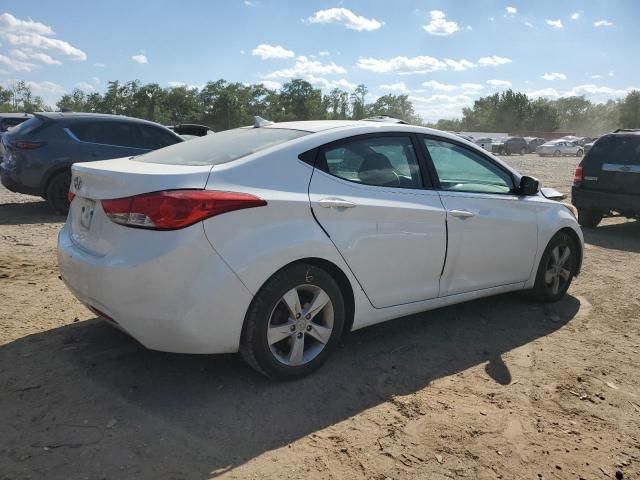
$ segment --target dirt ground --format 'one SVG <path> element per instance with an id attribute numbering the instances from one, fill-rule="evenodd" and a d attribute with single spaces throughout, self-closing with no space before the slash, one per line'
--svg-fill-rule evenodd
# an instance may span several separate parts
<path id="1" fill-rule="evenodd" d="M 214 478 L 404 479 L 413 478 L 526 479 L 613 479 L 619 470 L 628 479 L 640 478 L 640 222 L 610 219 L 594 230 L 585 230 L 587 245 L 583 271 L 563 301 L 550 307 L 535 303 L 523 294 L 508 294 L 393 321 L 353 333 L 319 372 L 295 383 L 272 383 L 255 374 L 236 356 L 188 356 L 152 352 L 98 320 L 72 297 L 58 278 L 55 253 L 56 235 L 64 218 L 52 215 L 43 200 L 0 191 L 0 479 L 201 479 Z M 538 176 L 547 185 L 568 193 L 576 158 L 555 159 L 526 156 L 505 159 L 522 172 Z"/>

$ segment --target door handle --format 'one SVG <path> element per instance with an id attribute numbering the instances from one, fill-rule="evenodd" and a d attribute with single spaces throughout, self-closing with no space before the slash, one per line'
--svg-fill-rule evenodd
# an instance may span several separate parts
<path id="1" fill-rule="evenodd" d="M 466 210 L 450 210 L 449 213 L 450 215 L 455 217 L 464 219 L 467 218 L 474 217 L 475 215 L 474 213 Z"/>
<path id="2" fill-rule="evenodd" d="M 345 200 L 340 198 L 324 198 L 318 202 L 321 207 L 326 208 L 351 208 L 356 207 L 356 204 Z"/>

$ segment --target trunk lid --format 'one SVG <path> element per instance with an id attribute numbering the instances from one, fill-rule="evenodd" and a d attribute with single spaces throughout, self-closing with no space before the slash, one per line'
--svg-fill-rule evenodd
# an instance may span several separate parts
<path id="1" fill-rule="evenodd" d="M 116 224 L 109 219 L 102 208 L 100 200 L 120 198 L 164 190 L 189 189 L 205 189 L 212 165 L 195 166 L 146 163 L 132 161 L 128 158 L 82 163 L 77 163 L 72 166 L 71 190 L 76 196 L 71 203 L 67 222 L 74 242 L 88 252 L 100 256 L 108 255 L 118 245 L 126 242 L 127 234 L 131 234 L 131 229 Z"/>

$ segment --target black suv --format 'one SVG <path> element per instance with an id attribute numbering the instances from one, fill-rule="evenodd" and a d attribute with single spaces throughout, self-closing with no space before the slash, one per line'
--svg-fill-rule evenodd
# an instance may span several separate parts
<path id="1" fill-rule="evenodd" d="M 522 137 L 508 137 L 503 141 L 499 141 L 492 143 L 492 153 L 500 155 L 505 155 L 518 154 L 523 155 L 528 152 L 528 148 L 527 141 Z"/>
<path id="2" fill-rule="evenodd" d="M 74 163 L 134 156 L 184 141 L 181 137 L 166 127 L 144 120 L 116 115 L 76 113 L 36 113 L 33 117 L 3 134 L 0 144 L 0 178 L 3 185 L 11 191 L 44 197 L 57 212 L 66 213 L 69 203 L 67 197 L 70 181 L 70 167 Z"/>
<path id="3" fill-rule="evenodd" d="M 596 227 L 604 217 L 616 214 L 629 218 L 640 218 L 640 130 L 618 130 L 613 133 L 602 136 L 594 144 L 576 168 L 572 192 L 572 203 L 578 210 L 578 221 L 582 227 Z"/>

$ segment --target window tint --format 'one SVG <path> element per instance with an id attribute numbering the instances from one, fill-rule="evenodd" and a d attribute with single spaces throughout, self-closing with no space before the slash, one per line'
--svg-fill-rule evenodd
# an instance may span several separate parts
<path id="1" fill-rule="evenodd" d="M 412 143 L 409 137 L 369 137 L 324 150 L 324 158 L 328 173 L 347 180 L 369 185 L 402 187 L 407 188 L 419 188 L 423 186 L 420 171 Z"/>
<path id="2" fill-rule="evenodd" d="M 76 124 L 69 127 L 73 134 L 81 141 L 116 146 L 146 149 L 150 148 L 146 144 L 142 137 L 137 123 L 120 121 L 96 121 Z"/>
<path id="3" fill-rule="evenodd" d="M 27 135 L 33 132 L 44 124 L 45 122 L 39 118 L 33 117 L 11 129 L 10 133 L 14 135 Z"/>
<path id="4" fill-rule="evenodd" d="M 309 134 L 311 132 L 278 128 L 238 128 L 217 133 L 186 142 L 188 146 L 181 144 L 168 147 L 172 149 L 172 155 L 166 155 L 164 150 L 160 153 L 152 152 L 136 157 L 135 161 L 166 164 L 189 165 L 214 165 L 229 162 L 273 146 L 281 144 Z"/>
<path id="5" fill-rule="evenodd" d="M 604 137 L 598 140 L 591 149 L 588 154 L 588 160 L 590 164 L 597 163 L 630 164 L 640 164 L 640 135 L 630 135 L 628 136 L 616 136 Z"/>
<path id="6" fill-rule="evenodd" d="M 513 183 L 510 174 L 506 172 L 486 159 L 472 151 L 451 143 L 424 138 L 424 143 L 430 155 L 439 178 L 442 190 L 459 191 L 482 193 L 508 193 L 513 189 Z"/>
<path id="7" fill-rule="evenodd" d="M 7 118 L 2 121 L 2 123 L 0 126 L 0 132 L 5 132 L 10 128 L 20 124 L 26 121 L 28 119 L 24 118 Z"/>
<path id="8" fill-rule="evenodd" d="M 160 128 L 148 125 L 139 125 L 140 129 L 140 137 L 138 140 L 138 145 L 143 148 L 154 150 L 178 143 L 181 141 L 175 135 Z"/>

